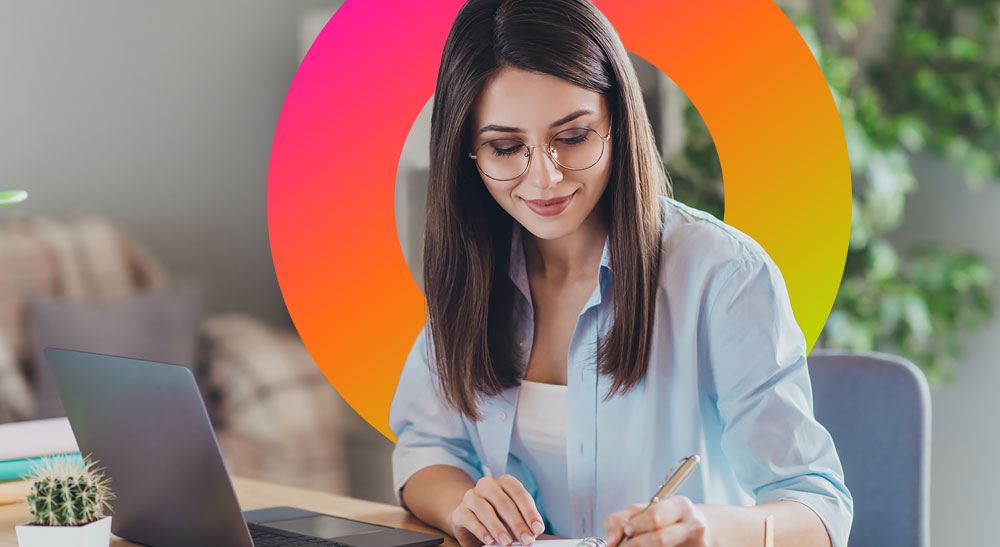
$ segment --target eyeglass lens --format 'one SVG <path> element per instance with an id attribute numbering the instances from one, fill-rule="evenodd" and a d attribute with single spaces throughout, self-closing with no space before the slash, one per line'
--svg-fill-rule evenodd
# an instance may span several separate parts
<path id="1" fill-rule="evenodd" d="M 599 161 L 603 153 L 605 141 L 595 130 L 588 128 L 571 128 L 558 133 L 549 141 L 550 155 L 561 167 L 573 170 L 588 169 Z M 476 161 L 484 174 L 497 180 L 509 180 L 518 177 L 527 170 L 531 152 L 528 146 L 518 139 L 496 139 L 483 144 L 476 152 Z"/>

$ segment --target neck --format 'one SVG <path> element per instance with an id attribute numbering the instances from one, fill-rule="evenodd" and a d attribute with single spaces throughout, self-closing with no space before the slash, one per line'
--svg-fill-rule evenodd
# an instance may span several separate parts
<path id="1" fill-rule="evenodd" d="M 596 273 L 599 266 L 608 232 L 606 225 L 597 207 L 596 207 L 578 229 L 571 233 L 557 239 L 539 239 L 525 229 L 522 233 L 525 252 L 526 267 L 530 276 L 538 276 L 545 279 L 556 281 L 574 278 L 588 278 Z"/>

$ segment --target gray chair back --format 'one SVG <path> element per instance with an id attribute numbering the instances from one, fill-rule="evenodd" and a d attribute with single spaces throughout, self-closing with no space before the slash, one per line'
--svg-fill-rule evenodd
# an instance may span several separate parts
<path id="1" fill-rule="evenodd" d="M 814 414 L 832 435 L 845 472 L 845 481 L 854 498 L 854 518 L 849 543 L 851 547 L 878 546 L 928 547 L 929 543 L 930 398 L 926 377 L 914 364 L 902 358 L 886 354 L 818 350 L 811 353 L 808 360 L 814 399 Z"/>

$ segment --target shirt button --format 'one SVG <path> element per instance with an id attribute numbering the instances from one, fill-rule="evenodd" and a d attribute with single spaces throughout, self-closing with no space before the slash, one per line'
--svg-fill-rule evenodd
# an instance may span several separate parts
<path id="1" fill-rule="evenodd" d="M 525 345 L 525 341 L 524 340 L 520 340 L 518 343 L 519 348 L 523 349 Z"/>
<path id="2" fill-rule="evenodd" d="M 499 421 L 504 421 L 506 418 L 506 414 L 504 411 L 500 411 L 497 416 L 498 416 Z"/>

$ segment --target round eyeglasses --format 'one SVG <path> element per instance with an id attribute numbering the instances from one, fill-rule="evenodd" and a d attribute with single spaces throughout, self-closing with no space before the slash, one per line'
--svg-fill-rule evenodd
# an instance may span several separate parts
<path id="1" fill-rule="evenodd" d="M 610 139 L 611 127 L 603 137 L 596 129 L 580 127 L 562 130 L 553 136 L 543 149 L 558 166 L 564 169 L 575 171 L 585 170 L 595 165 L 603 156 L 606 141 Z M 510 181 L 523 175 L 529 168 L 535 145 L 528 145 L 520 140 L 512 138 L 501 138 L 484 142 L 469 155 L 476 163 L 480 171 L 488 177 L 497 181 Z"/>

